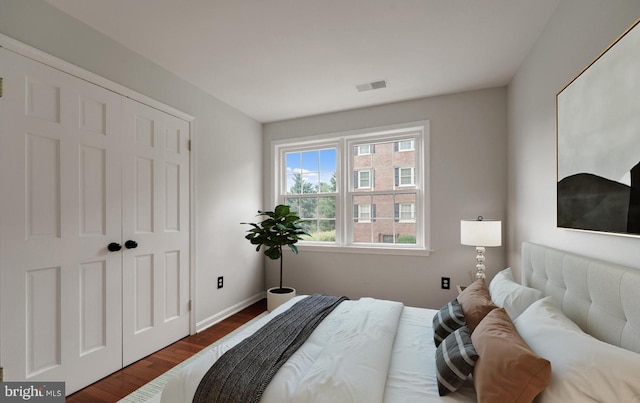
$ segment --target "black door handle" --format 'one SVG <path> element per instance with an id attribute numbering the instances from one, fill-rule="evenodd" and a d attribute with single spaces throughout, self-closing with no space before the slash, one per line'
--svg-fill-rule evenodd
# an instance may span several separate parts
<path id="1" fill-rule="evenodd" d="M 127 240 L 125 243 L 125 247 L 128 249 L 135 249 L 138 245 L 138 243 L 132 240 Z"/>
<path id="2" fill-rule="evenodd" d="M 113 252 L 120 251 L 122 248 L 120 244 L 113 242 L 107 246 L 107 249 L 111 252 Z"/>

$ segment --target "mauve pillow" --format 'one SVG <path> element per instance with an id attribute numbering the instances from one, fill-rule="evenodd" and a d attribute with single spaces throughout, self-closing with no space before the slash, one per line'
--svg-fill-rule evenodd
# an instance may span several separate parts
<path id="1" fill-rule="evenodd" d="M 490 295 L 484 279 L 478 279 L 471 284 L 471 285 L 464 289 L 457 299 L 461 306 L 466 323 L 471 333 L 473 333 L 476 327 L 485 316 L 492 310 L 498 307 L 492 303 Z"/>
<path id="2" fill-rule="evenodd" d="M 479 402 L 531 402 L 549 384 L 551 377 L 551 366 L 549 361 L 534 354 L 521 337 L 503 307 L 490 312 L 481 322 L 471 336 L 473 345 L 479 356 L 473 372 L 473 381 Z"/>

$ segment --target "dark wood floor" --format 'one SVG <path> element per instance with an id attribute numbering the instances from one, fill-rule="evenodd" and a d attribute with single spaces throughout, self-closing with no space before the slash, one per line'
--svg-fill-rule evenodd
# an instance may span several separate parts
<path id="1" fill-rule="evenodd" d="M 77 403 L 83 402 L 92 403 L 108 403 L 117 401 L 201 350 L 244 324 L 262 313 L 266 311 L 266 298 L 234 315 L 201 332 L 183 339 L 149 356 L 144 358 L 109 376 L 67 397 L 66 402 Z"/>

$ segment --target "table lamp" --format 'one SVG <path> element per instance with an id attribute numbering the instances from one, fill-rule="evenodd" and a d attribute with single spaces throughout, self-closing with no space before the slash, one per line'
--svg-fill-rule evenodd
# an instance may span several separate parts
<path id="1" fill-rule="evenodd" d="M 485 220 L 481 215 L 477 219 L 473 220 L 469 219 L 461 220 L 461 245 L 476 246 L 476 279 L 485 278 L 485 264 L 484 266 L 485 259 L 484 255 L 485 247 L 492 247 L 501 246 L 501 221 L 497 220 Z"/>

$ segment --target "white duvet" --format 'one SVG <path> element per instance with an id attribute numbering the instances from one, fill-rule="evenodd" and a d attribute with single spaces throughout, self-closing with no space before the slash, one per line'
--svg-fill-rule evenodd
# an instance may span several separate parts
<path id="1" fill-rule="evenodd" d="M 438 395 L 435 372 L 435 346 L 433 341 L 432 318 L 436 311 L 405 307 L 399 302 L 363 298 L 356 301 L 346 301 L 340 304 L 315 330 L 309 338 L 293 356 L 282 366 L 266 389 L 261 401 L 266 403 L 297 402 L 386 402 L 475 401 L 475 394 L 470 383 L 464 385 L 458 393 L 443 398 Z M 190 402 L 202 377 L 217 358 L 272 318 L 287 309 L 304 296 L 294 299 L 240 332 L 237 336 L 216 346 L 184 369 L 167 384 L 162 394 L 162 403 Z"/>

